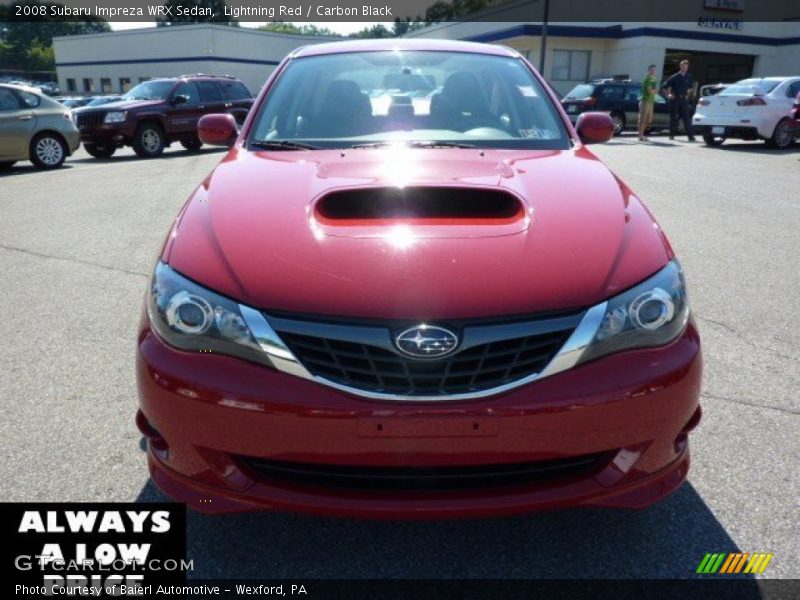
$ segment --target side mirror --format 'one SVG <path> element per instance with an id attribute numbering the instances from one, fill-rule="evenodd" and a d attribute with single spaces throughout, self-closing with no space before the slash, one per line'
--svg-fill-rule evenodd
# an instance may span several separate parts
<path id="1" fill-rule="evenodd" d="M 188 103 L 189 99 L 189 97 L 185 95 L 175 95 L 172 99 L 172 100 L 171 104 L 174 106 L 183 105 Z"/>
<path id="2" fill-rule="evenodd" d="M 232 115 L 225 113 L 218 113 L 206 115 L 201 117 L 198 123 L 198 134 L 200 139 L 203 143 L 211 145 L 232 147 L 238 135 L 236 121 Z"/>
<path id="3" fill-rule="evenodd" d="M 584 112 L 578 118 L 576 125 L 576 130 L 580 139 L 584 144 L 603 143 L 611 139 L 614 131 L 614 126 L 611 117 L 605 113 L 597 112 Z"/>

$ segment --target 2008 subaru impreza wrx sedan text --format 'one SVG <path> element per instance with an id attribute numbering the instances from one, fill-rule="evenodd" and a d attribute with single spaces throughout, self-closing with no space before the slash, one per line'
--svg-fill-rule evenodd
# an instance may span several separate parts
<path id="1" fill-rule="evenodd" d="M 381 518 L 434 518 L 488 516 L 571 506 L 645 507 L 680 487 L 689 467 L 688 433 L 700 419 L 701 354 L 699 336 L 689 312 L 683 273 L 663 232 L 638 197 L 591 153 L 586 144 L 608 140 L 614 128 L 606 114 L 584 113 L 573 128 L 548 86 L 520 54 L 506 48 L 461 42 L 395 40 L 322 44 L 296 50 L 274 71 L 240 132 L 230 115 L 206 115 L 198 125 L 204 142 L 230 146 L 229 153 L 188 199 L 165 243 L 149 287 L 138 342 L 139 428 L 147 439 L 152 480 L 170 496 L 204 512 L 279 510 Z"/>

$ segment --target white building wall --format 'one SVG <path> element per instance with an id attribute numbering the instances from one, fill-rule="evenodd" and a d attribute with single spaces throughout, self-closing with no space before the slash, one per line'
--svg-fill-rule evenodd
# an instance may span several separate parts
<path id="1" fill-rule="evenodd" d="M 576 85 L 583 82 L 587 78 L 569 79 L 558 79 L 553 76 L 554 55 L 558 50 L 577 51 L 590 51 L 590 58 L 587 76 L 590 78 L 607 74 L 607 56 L 610 43 L 607 39 L 586 38 L 548 37 L 546 53 L 545 70 L 547 80 L 559 93 L 565 94 Z M 504 40 L 503 44 L 511 47 L 517 50 L 522 54 L 538 69 L 540 64 L 541 50 L 540 38 L 527 36 Z"/>
<path id="2" fill-rule="evenodd" d="M 786 45 L 775 48 L 773 52 L 765 53 L 756 60 L 755 70 L 754 74 L 762 76 L 777 75 L 791 76 L 800 75 L 800 43 L 796 44 Z"/>
<path id="3" fill-rule="evenodd" d="M 197 73 L 234 75 L 242 80 L 253 93 L 257 93 L 273 69 L 289 52 L 303 45 L 326 42 L 336 38 L 313 36 L 298 36 L 268 33 L 249 29 L 216 25 L 203 24 L 174 26 L 167 28 L 151 28 L 118 32 L 53 38 L 59 83 L 62 90 L 67 91 L 67 78 L 75 79 L 80 93 L 83 78 L 93 78 L 95 90 L 99 92 L 100 78 L 111 78 L 113 92 L 119 92 L 119 77 L 129 77 L 135 85 L 142 77 L 147 78 Z"/>

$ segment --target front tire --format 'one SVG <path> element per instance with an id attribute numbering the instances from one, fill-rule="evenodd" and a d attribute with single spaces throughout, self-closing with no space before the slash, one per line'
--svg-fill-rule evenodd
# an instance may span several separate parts
<path id="1" fill-rule="evenodd" d="M 138 156 L 144 158 L 154 158 L 159 156 L 163 153 L 166 143 L 165 136 L 160 126 L 151 123 L 147 123 L 140 126 L 136 131 L 133 142 L 133 149 Z"/>
<path id="2" fill-rule="evenodd" d="M 610 114 L 614 127 L 613 136 L 619 136 L 622 132 L 626 126 L 625 117 L 622 113 L 615 112 Z"/>
<path id="3" fill-rule="evenodd" d="M 46 132 L 41 133 L 34 137 L 30 145 L 30 160 L 37 168 L 44 169 L 54 169 L 62 166 L 66 158 L 68 151 L 66 144 L 58 135 Z"/>
<path id="4" fill-rule="evenodd" d="M 726 139 L 725 137 L 716 137 L 712 135 L 708 134 L 704 134 L 703 139 L 706 145 L 713 147 L 717 147 L 722 145 Z"/>
<path id="5" fill-rule="evenodd" d="M 181 140 L 181 144 L 187 151 L 192 152 L 196 152 L 200 150 L 203 145 L 202 141 L 198 137 Z"/>
<path id="6" fill-rule="evenodd" d="M 102 159 L 106 159 L 112 157 L 116 151 L 116 146 L 105 144 L 84 144 L 84 147 L 88 154 L 95 158 Z"/>
<path id="7" fill-rule="evenodd" d="M 793 137 L 790 125 L 790 121 L 788 119 L 784 119 L 777 124 L 773 133 L 772 137 L 767 140 L 766 141 L 767 146 L 774 148 L 783 149 L 788 148 L 793 141 Z"/>

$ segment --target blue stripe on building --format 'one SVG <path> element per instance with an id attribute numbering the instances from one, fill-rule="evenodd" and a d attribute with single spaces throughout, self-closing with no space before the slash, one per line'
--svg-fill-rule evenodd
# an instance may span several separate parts
<path id="1" fill-rule="evenodd" d="M 247 64 L 252 64 L 272 66 L 278 65 L 280 61 L 263 60 L 222 57 L 209 55 L 205 56 L 178 57 L 162 58 L 130 59 L 68 62 L 55 63 L 57 67 L 92 66 L 130 64 L 163 63 L 188 62 L 203 62 L 208 61 Z"/>
<path id="2" fill-rule="evenodd" d="M 800 44 L 800 37 L 781 38 L 700 31 L 677 30 L 653 27 L 643 27 L 624 30 L 620 25 L 603 27 L 548 25 L 548 36 L 555 37 L 573 37 L 619 39 L 641 37 L 662 37 L 666 38 L 739 43 L 744 44 L 778 46 Z M 525 24 L 498 31 L 471 36 L 465 39 L 477 42 L 491 42 L 521 36 L 542 36 L 542 25 Z"/>

